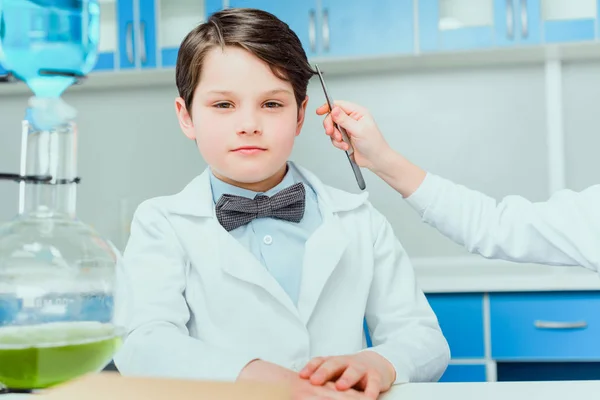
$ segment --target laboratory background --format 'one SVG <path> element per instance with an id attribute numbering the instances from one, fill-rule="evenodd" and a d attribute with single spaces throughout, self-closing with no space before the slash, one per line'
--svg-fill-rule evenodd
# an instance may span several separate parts
<path id="1" fill-rule="evenodd" d="M 598 122 L 600 114 L 600 0 L 124 0 L 101 0 L 100 56 L 93 71 L 82 84 L 69 88 L 62 98 L 77 108 L 79 184 L 77 202 L 78 216 L 123 250 L 129 234 L 129 224 L 136 207 L 147 198 L 176 193 L 206 167 L 194 144 L 183 136 L 176 121 L 174 69 L 178 46 L 186 33 L 213 12 L 224 7 L 257 7 L 273 12 L 297 32 L 311 61 L 319 64 L 333 98 L 353 101 L 369 108 L 390 145 L 423 168 L 496 198 L 514 194 L 540 202 L 561 188 L 580 190 L 597 183 L 600 169 Z M 596 274 L 578 267 L 553 267 L 493 261 L 472 255 L 422 222 L 397 193 L 369 171 L 363 170 L 371 202 L 391 221 L 396 234 L 412 259 L 418 279 L 438 317 L 452 351 L 452 362 L 441 381 L 464 382 L 600 379 L 600 280 Z M 344 154 L 332 146 L 315 111 L 326 100 L 317 77 L 310 82 L 307 118 L 294 150 L 293 160 L 316 173 L 326 183 L 353 192 L 360 192 Z M 20 161 L 21 121 L 31 91 L 21 82 L 0 83 L 0 172 L 18 171 Z M 9 221 L 18 213 L 19 185 L 0 183 L 0 222 Z"/>

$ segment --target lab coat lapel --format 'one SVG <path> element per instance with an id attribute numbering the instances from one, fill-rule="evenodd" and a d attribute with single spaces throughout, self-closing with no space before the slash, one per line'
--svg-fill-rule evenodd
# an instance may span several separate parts
<path id="1" fill-rule="evenodd" d="M 185 215 L 202 218 L 198 222 L 205 225 L 205 229 L 201 229 L 202 235 L 198 242 L 202 249 L 202 264 L 209 265 L 218 265 L 226 274 L 264 290 L 296 316 L 298 316 L 298 311 L 290 298 L 276 280 L 252 253 L 245 248 L 221 226 L 216 217 L 208 168 L 204 173 L 192 181 L 177 197 L 175 212 Z M 194 236 L 198 230 L 189 233 Z"/>
<path id="2" fill-rule="evenodd" d="M 303 177 L 311 186 L 317 195 L 322 219 L 322 224 L 309 239 L 306 244 L 303 264 L 302 281 L 298 303 L 298 310 L 304 324 L 307 324 L 317 305 L 319 299 L 331 276 L 340 262 L 349 244 L 348 236 L 344 231 L 344 227 L 338 214 L 342 212 L 350 212 L 358 208 L 365 203 L 368 197 L 368 193 L 353 194 L 325 186 L 321 181 L 308 171 L 292 164 Z"/>
<path id="3" fill-rule="evenodd" d="M 330 215 L 315 232 L 306 243 L 303 265 L 302 278 L 302 282 L 298 304 L 298 310 L 304 324 L 307 324 L 316 306 L 320 296 L 329 279 L 339 262 L 348 245 L 348 241 L 343 231 L 338 215 Z"/>

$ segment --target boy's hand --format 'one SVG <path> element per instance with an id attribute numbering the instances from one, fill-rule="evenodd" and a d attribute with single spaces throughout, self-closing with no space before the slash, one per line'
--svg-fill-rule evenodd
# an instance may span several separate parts
<path id="1" fill-rule="evenodd" d="M 369 398 L 364 394 L 356 390 L 352 389 L 341 391 L 336 388 L 336 384 L 332 382 L 328 382 L 322 386 L 317 386 L 310 383 L 309 381 L 296 377 L 297 382 L 292 383 L 292 399 L 295 400 L 369 400 Z"/>
<path id="2" fill-rule="evenodd" d="M 348 150 L 349 146 L 342 140 L 342 134 L 334 127 L 333 121 L 346 130 L 355 152 L 354 154 L 356 163 L 360 166 L 376 171 L 379 167 L 380 160 L 391 151 L 390 147 L 382 135 L 373 118 L 368 111 L 368 110 L 358 105 L 344 101 L 335 101 L 331 114 L 327 104 L 320 106 L 316 111 L 318 115 L 324 115 L 329 113 L 323 122 L 326 134 L 331 137 L 332 142 L 334 146 L 342 150 Z"/>
<path id="3" fill-rule="evenodd" d="M 346 390 L 353 388 L 363 391 L 366 396 L 371 399 L 377 399 L 380 393 L 387 391 L 391 386 L 395 379 L 395 369 L 385 358 L 374 352 L 370 351 L 365 351 L 356 354 L 347 356 L 319 357 L 310 361 L 300 373 L 301 378 L 308 379 L 314 385 L 321 385 L 331 381 L 335 381 L 335 387 L 339 390 Z"/>
<path id="4" fill-rule="evenodd" d="M 243 369 L 238 377 L 238 381 L 254 381 L 277 384 L 286 384 L 290 387 L 293 400 L 326 400 L 369 400 L 363 393 L 352 389 L 344 391 L 337 390 L 336 384 L 332 382 L 326 383 L 321 386 L 314 385 L 305 379 L 300 378 L 298 374 L 293 371 L 275 364 L 259 360 L 253 360 Z"/>

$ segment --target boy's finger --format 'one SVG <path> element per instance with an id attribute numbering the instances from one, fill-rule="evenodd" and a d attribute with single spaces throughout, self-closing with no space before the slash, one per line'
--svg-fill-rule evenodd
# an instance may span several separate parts
<path id="1" fill-rule="evenodd" d="M 311 383 L 315 385 L 322 385 L 329 381 L 333 380 L 342 374 L 348 366 L 348 364 L 346 360 L 342 358 L 331 358 L 323 363 L 312 375 L 310 378 Z"/>
<path id="2" fill-rule="evenodd" d="M 300 372 L 300 376 L 303 378 L 309 378 L 326 360 L 326 358 L 322 357 L 316 357 L 311 360 Z"/>
<path id="3" fill-rule="evenodd" d="M 377 399 L 381 391 L 380 384 L 380 380 L 378 376 L 374 374 L 371 374 L 367 376 L 367 381 L 364 393 L 367 397 L 374 400 Z"/>
<path id="4" fill-rule="evenodd" d="M 351 366 L 345 370 L 341 377 L 336 381 L 336 388 L 339 390 L 347 390 L 355 386 L 365 375 L 366 371 Z"/>

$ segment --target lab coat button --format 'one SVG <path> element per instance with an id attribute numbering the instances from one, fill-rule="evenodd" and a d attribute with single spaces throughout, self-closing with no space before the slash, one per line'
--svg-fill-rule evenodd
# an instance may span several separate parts
<path id="1" fill-rule="evenodd" d="M 272 237 L 270 235 L 266 235 L 265 237 L 264 235 L 263 241 L 266 245 L 270 245 L 273 241 Z"/>

